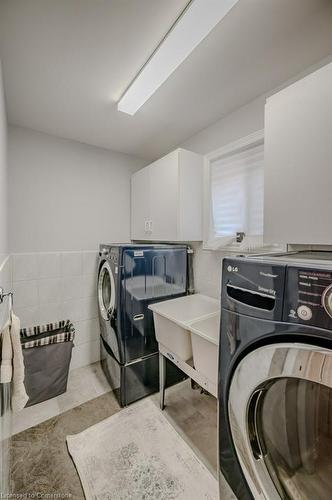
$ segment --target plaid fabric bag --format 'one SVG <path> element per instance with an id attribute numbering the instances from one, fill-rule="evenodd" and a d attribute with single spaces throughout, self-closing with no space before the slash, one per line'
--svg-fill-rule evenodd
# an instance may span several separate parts
<path id="1" fill-rule="evenodd" d="M 69 319 L 65 321 L 62 321 L 40 326 L 36 326 L 29 328 L 25 328 L 20 330 L 22 348 L 24 349 L 57 343 L 73 341 L 75 336 L 75 328 Z"/>
<path id="2" fill-rule="evenodd" d="M 58 396 L 66 391 L 70 364 L 75 333 L 74 325 L 69 320 L 26 328 L 20 330 L 22 349 L 24 358 L 25 372 L 25 378 L 24 383 L 29 399 L 26 406 L 30 406 L 52 398 Z"/>

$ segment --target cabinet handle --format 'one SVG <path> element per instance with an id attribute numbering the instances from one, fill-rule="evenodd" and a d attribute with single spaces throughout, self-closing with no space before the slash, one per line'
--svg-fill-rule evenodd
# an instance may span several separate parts
<path id="1" fill-rule="evenodd" d="M 150 220 L 149 223 L 149 230 L 151 234 L 152 232 L 152 220 Z"/>
<path id="2" fill-rule="evenodd" d="M 145 220 L 144 224 L 145 232 L 147 233 L 149 230 L 149 221 L 147 220 Z"/>

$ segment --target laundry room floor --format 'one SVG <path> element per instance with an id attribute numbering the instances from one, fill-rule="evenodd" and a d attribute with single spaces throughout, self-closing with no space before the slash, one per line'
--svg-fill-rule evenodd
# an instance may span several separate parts
<path id="1" fill-rule="evenodd" d="M 14 435 L 11 441 L 11 492 L 17 494 L 24 494 L 37 492 L 62 494 L 73 499 L 84 499 L 83 493 L 78 475 L 66 448 L 66 436 L 70 434 L 76 434 L 121 410 L 112 392 L 107 392 L 95 398 L 73 407 L 67 411 L 53 416 L 47 420 Z M 166 393 L 166 404 L 165 415 L 180 434 L 194 450 L 210 470 L 216 475 L 217 461 L 217 407 L 216 400 L 211 396 L 192 389 L 188 380 L 168 389 Z M 154 394 L 151 398 L 155 404 L 159 404 L 159 394 Z M 98 367 L 92 365 L 92 371 L 98 371 Z"/>
<path id="2" fill-rule="evenodd" d="M 217 400 L 212 396 L 205 393 L 202 394 L 200 389 L 192 390 L 190 379 L 171 387 L 166 390 L 165 408 L 164 413 L 168 419 L 186 442 L 190 445 L 213 474 L 216 475 L 217 467 L 217 444 L 218 440 L 217 429 Z M 150 398 L 159 406 L 159 392 Z"/>
<path id="3" fill-rule="evenodd" d="M 13 415 L 12 434 L 16 434 L 24 430 L 32 427 L 48 419 L 80 405 L 105 393 L 110 391 L 110 387 L 102 370 L 99 362 L 90 365 L 75 369 L 69 372 L 67 391 L 59 396 L 33 406 L 24 409 L 19 413 Z"/>
<path id="4" fill-rule="evenodd" d="M 112 393 L 109 392 L 61 414 L 47 420 L 12 437 L 10 454 L 11 458 L 10 470 L 11 486 L 11 493 L 25 498 L 28 494 L 56 494 L 58 498 L 69 498 L 73 500 L 85 499 L 79 478 L 74 465 L 69 455 L 66 444 L 66 435 L 78 433 L 119 411 L 120 407 Z"/>

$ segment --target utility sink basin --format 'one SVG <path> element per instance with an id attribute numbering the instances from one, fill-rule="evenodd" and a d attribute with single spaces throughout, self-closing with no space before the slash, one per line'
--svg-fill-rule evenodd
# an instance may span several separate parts
<path id="1" fill-rule="evenodd" d="M 173 321 L 162 316 L 155 312 L 154 313 L 154 321 L 156 337 L 157 341 L 169 350 L 170 352 L 175 354 L 184 361 L 190 360 L 193 356 L 190 332 L 186 327 L 182 327 Z"/>
<path id="2" fill-rule="evenodd" d="M 218 352 L 219 340 L 220 318 L 220 311 L 206 318 L 191 323 L 190 327 L 193 355 L 193 360 L 195 369 L 203 374 L 208 379 L 217 386 L 218 378 Z"/>
<path id="3" fill-rule="evenodd" d="M 193 357 L 193 351 L 190 327 L 193 323 L 203 319 L 214 315 L 219 312 L 219 301 L 215 299 L 199 294 L 194 294 L 150 305 L 149 309 L 153 310 L 156 337 L 157 341 L 185 362 Z"/>

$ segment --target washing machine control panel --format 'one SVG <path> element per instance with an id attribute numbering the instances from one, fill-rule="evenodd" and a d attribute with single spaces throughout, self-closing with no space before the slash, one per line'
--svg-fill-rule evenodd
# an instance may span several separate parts
<path id="1" fill-rule="evenodd" d="M 117 264 L 118 262 L 118 255 L 119 253 L 118 248 L 114 247 L 110 249 L 109 258 L 114 264 Z"/>
<path id="2" fill-rule="evenodd" d="M 332 329 L 332 271 L 323 269 L 299 268 L 289 266 L 287 270 L 285 303 L 284 308 L 284 320 L 287 321 L 306 324 L 322 328 Z"/>
<path id="3" fill-rule="evenodd" d="M 102 243 L 99 248 L 99 257 L 103 259 L 107 259 L 111 261 L 112 263 L 117 264 L 118 264 L 119 256 L 119 251 L 118 247 L 112 247 L 108 245 L 103 245 Z"/>

